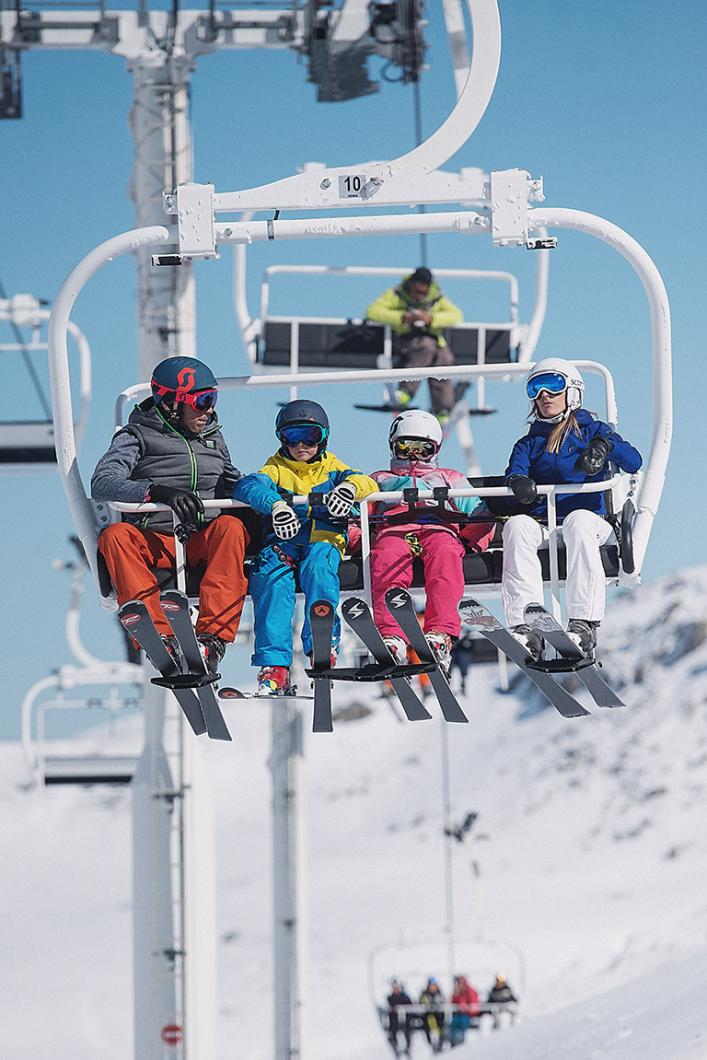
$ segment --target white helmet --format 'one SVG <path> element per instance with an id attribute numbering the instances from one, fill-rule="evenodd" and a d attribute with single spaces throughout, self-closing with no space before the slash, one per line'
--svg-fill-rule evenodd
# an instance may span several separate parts
<path id="1" fill-rule="evenodd" d="M 536 364 L 527 377 L 526 387 L 531 403 L 531 416 L 539 418 L 535 399 L 543 388 L 552 393 L 567 392 L 567 407 L 561 414 L 544 422 L 558 422 L 566 418 L 568 414 L 582 406 L 584 395 L 584 381 L 579 371 L 572 362 L 559 358 L 546 358 Z M 543 386 L 542 382 L 547 382 L 548 386 Z M 540 376 L 548 377 L 541 381 Z"/>
<path id="2" fill-rule="evenodd" d="M 396 442 L 403 439 L 417 439 L 433 443 L 435 447 L 435 454 L 439 451 L 443 440 L 442 428 L 437 418 L 430 413 L 419 410 L 409 410 L 401 413 L 393 420 L 389 434 L 389 444 L 391 453 L 396 457 L 395 446 Z"/>

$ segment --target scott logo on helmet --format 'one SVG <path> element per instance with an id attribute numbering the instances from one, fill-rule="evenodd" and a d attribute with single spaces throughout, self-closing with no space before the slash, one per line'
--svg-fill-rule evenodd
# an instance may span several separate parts
<path id="1" fill-rule="evenodd" d="M 195 373 L 194 369 L 190 367 L 182 368 L 178 373 L 177 378 L 179 389 L 187 392 L 193 389 L 195 385 Z"/>

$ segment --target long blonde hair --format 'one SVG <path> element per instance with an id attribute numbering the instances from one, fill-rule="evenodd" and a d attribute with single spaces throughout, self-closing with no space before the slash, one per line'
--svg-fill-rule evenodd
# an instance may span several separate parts
<path id="1" fill-rule="evenodd" d="M 564 420 L 555 425 L 548 438 L 546 446 L 546 452 L 553 454 L 559 452 L 563 443 L 568 435 L 573 432 L 579 437 L 581 437 L 581 431 L 574 412 L 570 411 Z"/>

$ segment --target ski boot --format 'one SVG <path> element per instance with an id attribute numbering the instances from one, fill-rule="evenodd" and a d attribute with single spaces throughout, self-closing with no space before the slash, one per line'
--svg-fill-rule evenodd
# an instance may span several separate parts
<path id="1" fill-rule="evenodd" d="M 176 637 L 171 635 L 165 635 L 161 634 L 160 637 L 168 653 L 173 661 L 177 671 L 181 671 L 181 657 L 178 642 Z"/>
<path id="2" fill-rule="evenodd" d="M 393 400 L 397 410 L 403 410 L 412 402 L 412 396 L 406 391 L 402 389 L 399 389 L 395 391 Z"/>
<path id="3" fill-rule="evenodd" d="M 599 622 L 579 619 L 570 619 L 568 625 L 567 631 L 568 635 L 577 645 L 579 649 L 586 658 L 593 659 L 595 655 L 597 643 L 597 630 L 600 624 Z"/>
<path id="4" fill-rule="evenodd" d="M 542 659 L 544 646 L 542 637 L 527 623 L 522 623 L 511 628 L 510 632 L 529 654 L 534 662 L 538 662 Z"/>
<path id="5" fill-rule="evenodd" d="M 218 667 L 225 654 L 226 648 L 226 643 L 218 636 L 208 633 L 198 633 L 197 637 L 204 660 L 207 671 L 214 674 L 218 672 Z"/>
<path id="6" fill-rule="evenodd" d="M 407 644 L 401 637 L 395 636 L 383 636 L 383 641 L 391 655 L 394 661 L 398 665 L 404 665 L 408 662 L 407 651 Z"/>
<path id="7" fill-rule="evenodd" d="M 428 644 L 436 658 L 440 668 L 448 677 L 451 667 L 451 661 L 452 639 L 450 635 L 444 632 L 436 631 L 430 631 L 425 634 L 425 638 Z"/>
<path id="8" fill-rule="evenodd" d="M 337 662 L 338 652 L 337 648 L 332 647 L 330 655 L 330 667 L 331 669 L 335 668 Z M 308 657 L 311 669 L 314 665 L 313 657 L 313 653 L 309 653 Z"/>
<path id="9" fill-rule="evenodd" d="M 261 696 L 270 696 L 285 695 L 290 689 L 290 678 L 289 667 L 281 666 L 263 666 L 259 671 L 257 677 L 258 686 L 256 695 Z"/>

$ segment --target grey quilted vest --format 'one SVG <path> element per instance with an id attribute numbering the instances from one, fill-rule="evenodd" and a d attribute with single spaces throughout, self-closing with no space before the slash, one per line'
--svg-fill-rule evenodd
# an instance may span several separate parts
<path id="1" fill-rule="evenodd" d="M 197 492 L 202 500 L 218 497 L 231 497 L 234 483 L 239 474 L 232 468 L 229 453 L 217 421 L 200 435 L 184 435 L 166 421 L 149 400 L 134 409 L 124 430 L 139 440 L 141 455 L 130 477 L 134 480 L 144 480 Z M 171 513 L 161 511 L 144 515 L 125 515 L 125 519 L 147 529 L 170 534 L 173 524 Z M 206 512 L 200 526 L 204 526 L 220 514 L 216 508 Z"/>

